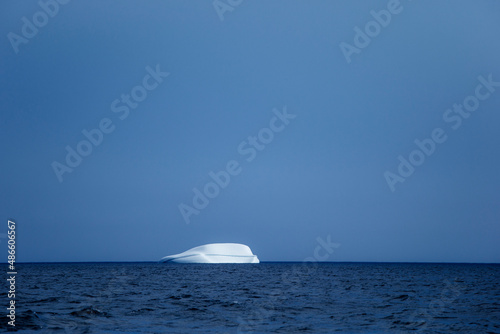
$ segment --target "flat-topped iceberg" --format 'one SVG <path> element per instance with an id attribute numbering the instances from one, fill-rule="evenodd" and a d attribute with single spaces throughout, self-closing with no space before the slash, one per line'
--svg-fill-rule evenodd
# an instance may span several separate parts
<path id="1" fill-rule="evenodd" d="M 253 254 L 250 248 L 246 245 L 234 243 L 213 243 L 192 248 L 182 253 L 163 257 L 159 262 L 186 263 L 258 263 L 260 262 L 257 256 Z"/>

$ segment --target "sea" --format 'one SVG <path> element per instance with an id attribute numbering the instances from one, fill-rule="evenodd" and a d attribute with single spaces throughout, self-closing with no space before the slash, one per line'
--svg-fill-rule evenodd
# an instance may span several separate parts
<path id="1" fill-rule="evenodd" d="M 264 262 L 258 264 L 95 263 L 49 263 L 17 264 L 15 332 L 23 333 L 457 333 L 500 333 L 500 264 L 426 264 L 404 263 L 322 263 Z M 7 323 L 7 284 L 1 293 L 5 314 L 0 326 L 2 333 L 15 329 Z"/>

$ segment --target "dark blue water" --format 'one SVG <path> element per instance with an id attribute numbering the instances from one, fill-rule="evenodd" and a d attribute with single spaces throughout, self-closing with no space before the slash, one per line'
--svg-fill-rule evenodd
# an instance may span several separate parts
<path id="1" fill-rule="evenodd" d="M 264 263 L 253 265 L 216 264 L 194 265 L 147 263 L 110 263 L 106 264 L 18 264 L 16 329 L 20 332 L 75 333 L 259 333 L 269 332 L 286 333 L 489 333 L 500 333 L 500 265 L 432 264 L 376 264 L 342 263 L 305 264 L 297 263 Z M 7 328 L 7 317 L 1 323 L 0 331 Z M 2 299 L 7 306 L 7 293 L 2 291 Z"/>

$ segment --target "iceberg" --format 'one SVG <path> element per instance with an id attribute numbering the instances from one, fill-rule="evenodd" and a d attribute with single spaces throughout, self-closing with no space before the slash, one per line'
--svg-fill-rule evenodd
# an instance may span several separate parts
<path id="1" fill-rule="evenodd" d="M 182 253 L 166 256 L 159 260 L 160 262 L 179 263 L 260 263 L 258 257 L 252 253 L 251 249 L 246 245 L 235 243 L 213 243 L 192 248 Z"/>

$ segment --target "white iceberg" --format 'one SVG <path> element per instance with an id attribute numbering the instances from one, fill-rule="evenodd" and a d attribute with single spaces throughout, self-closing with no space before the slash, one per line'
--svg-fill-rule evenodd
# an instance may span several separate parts
<path id="1" fill-rule="evenodd" d="M 246 245 L 234 243 L 213 243 L 192 248 L 182 253 L 163 257 L 159 262 L 186 263 L 258 263 L 260 262 L 257 256 L 253 254 L 250 248 Z"/>

